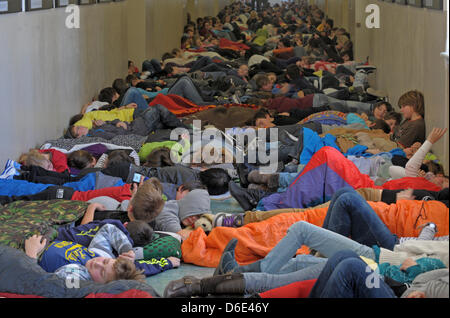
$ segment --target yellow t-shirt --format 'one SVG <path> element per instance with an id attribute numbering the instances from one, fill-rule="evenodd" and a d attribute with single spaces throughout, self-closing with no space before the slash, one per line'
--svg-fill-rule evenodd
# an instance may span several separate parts
<path id="1" fill-rule="evenodd" d="M 119 109 L 118 108 L 108 111 L 92 111 L 85 114 L 82 119 L 75 123 L 74 126 L 81 126 L 89 128 L 87 129 L 92 129 L 92 121 L 95 120 L 112 121 L 117 119 L 121 121 L 128 122 L 133 121 L 133 116 L 135 109 L 133 108 Z"/>

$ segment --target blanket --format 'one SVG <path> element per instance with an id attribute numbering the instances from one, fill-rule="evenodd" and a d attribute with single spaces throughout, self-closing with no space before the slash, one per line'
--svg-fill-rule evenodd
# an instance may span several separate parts
<path id="1" fill-rule="evenodd" d="M 24 240 L 35 234 L 42 234 L 49 240 L 54 240 L 58 234 L 57 228 L 62 225 L 74 222 L 82 217 L 87 209 L 88 203 L 79 201 L 61 200 L 52 200 L 48 201 L 16 201 L 0 208 L 0 244 L 20 249 L 24 249 Z"/>
<path id="2" fill-rule="evenodd" d="M 222 252 L 228 242 L 233 238 L 238 238 L 238 243 L 235 250 L 237 262 L 242 265 L 251 263 L 265 257 L 270 251 L 286 234 L 289 227 L 298 221 L 305 221 L 318 226 L 322 226 L 328 207 L 322 207 L 305 211 L 301 213 L 285 213 L 276 215 L 264 221 L 248 224 L 239 228 L 217 227 L 212 230 L 208 236 L 201 228 L 196 229 L 182 244 L 182 253 L 184 262 L 207 267 L 216 267 L 219 262 Z M 389 205 L 383 202 L 368 202 L 390 231 L 400 237 L 417 237 L 421 231 L 416 227 L 429 222 L 434 222 L 439 230 L 436 236 L 444 236 L 449 234 L 449 209 L 442 203 L 438 201 L 412 201 L 402 200 L 394 204 Z M 308 247 L 304 246 L 298 249 L 297 254 L 305 254 L 309 253 Z"/>

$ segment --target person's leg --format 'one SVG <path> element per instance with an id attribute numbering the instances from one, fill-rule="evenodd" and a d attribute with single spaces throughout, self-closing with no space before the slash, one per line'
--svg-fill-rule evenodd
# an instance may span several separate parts
<path id="1" fill-rule="evenodd" d="M 342 194 L 347 193 L 354 191 L 353 188 L 348 187 L 344 187 L 336 191 L 333 196 L 331 200 L 330 199 L 330 204 L 322 226 L 323 228 L 328 229 L 328 226 L 329 222 L 333 209 L 334 204 L 337 200 Z"/>
<path id="2" fill-rule="evenodd" d="M 204 101 L 201 95 L 190 78 L 186 76 L 184 76 L 180 78 L 169 88 L 168 94 L 171 94 L 178 95 L 187 99 L 188 99 L 198 105 L 200 105 L 205 102 Z"/>
<path id="3" fill-rule="evenodd" d="M 319 258 L 311 256 L 316 259 L 316 263 L 307 263 L 300 265 L 302 262 L 296 262 L 296 267 L 302 267 L 295 271 L 277 274 L 259 273 L 243 273 L 245 284 L 245 292 L 248 294 L 258 293 L 294 283 L 300 281 L 315 279 L 319 277 L 327 261 L 325 258 Z"/>
<path id="4" fill-rule="evenodd" d="M 70 200 L 75 192 L 76 191 L 72 188 L 61 186 L 51 186 L 46 189 L 38 193 L 29 195 L 15 196 L 0 196 L 0 204 L 5 204 L 10 203 L 14 201 L 32 201 L 49 200 L 62 199 L 66 200 Z"/>
<path id="5" fill-rule="evenodd" d="M 338 196 L 334 198 L 327 213 L 326 219 L 322 228 L 324 228 L 347 237 L 350 237 L 361 244 L 368 246 L 377 245 L 392 250 L 398 239 L 396 235 L 392 234 L 385 224 L 381 220 L 369 204 L 356 191 L 351 189 L 342 193 Z"/>
<path id="6" fill-rule="evenodd" d="M 386 285 L 379 274 L 373 272 L 363 260 L 356 254 L 350 251 L 343 251 L 336 254 L 329 259 L 323 270 L 310 293 L 309 298 L 395 298 L 396 296 L 390 287 Z"/>
<path id="7" fill-rule="evenodd" d="M 189 72 L 192 72 L 200 70 L 206 66 L 213 63 L 212 59 L 210 57 L 206 56 L 202 56 L 192 63 Z"/>
<path id="8" fill-rule="evenodd" d="M 137 88 L 133 87 L 130 87 L 126 92 L 123 98 L 120 106 L 124 106 L 129 104 L 131 103 L 135 103 L 137 104 L 137 108 L 136 108 L 133 116 L 135 118 L 149 107 L 147 102 Z"/>

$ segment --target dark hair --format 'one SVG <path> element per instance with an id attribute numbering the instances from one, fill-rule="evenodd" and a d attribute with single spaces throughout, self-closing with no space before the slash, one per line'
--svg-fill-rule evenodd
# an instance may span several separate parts
<path id="1" fill-rule="evenodd" d="M 135 247 L 143 247 L 147 245 L 151 242 L 153 235 L 154 232 L 152 228 L 147 222 L 140 220 L 136 220 L 134 221 L 128 222 L 126 228 L 130 235 L 133 241 Z"/>
<path id="2" fill-rule="evenodd" d="M 231 180 L 231 178 L 225 170 L 220 168 L 211 168 L 204 171 L 200 172 L 199 176 L 201 181 L 206 187 L 210 195 L 220 195 L 226 193 L 228 190 L 228 184 Z"/>
<path id="3" fill-rule="evenodd" d="M 112 85 L 112 86 L 116 91 L 119 95 L 121 95 L 126 92 L 126 91 L 129 87 L 127 83 L 124 79 L 119 78 L 115 80 L 114 81 Z"/>
<path id="4" fill-rule="evenodd" d="M 376 119 L 374 122 L 374 126 L 373 126 L 370 128 L 374 130 L 376 129 L 380 129 L 387 134 L 389 134 L 391 132 L 391 128 L 390 127 L 384 120 L 380 119 Z"/>
<path id="5" fill-rule="evenodd" d="M 88 151 L 82 150 L 77 150 L 67 155 L 67 163 L 69 167 L 75 168 L 81 170 L 87 167 L 91 163 L 94 158 Z"/>
<path id="6" fill-rule="evenodd" d="M 131 74 L 127 76 L 125 80 L 130 86 L 132 86 L 132 82 L 133 80 L 137 80 L 138 78 L 135 74 Z"/>
<path id="7" fill-rule="evenodd" d="M 134 163 L 134 162 L 133 158 L 129 156 L 129 154 L 124 150 L 118 149 L 111 151 L 108 155 L 108 157 L 107 166 L 118 165 L 116 164 L 127 163 Z"/>
<path id="8" fill-rule="evenodd" d="M 206 186 L 200 182 L 198 181 L 194 181 L 192 182 L 180 185 L 176 190 L 181 189 L 184 191 L 188 190 L 189 192 L 197 189 L 201 189 L 206 190 Z"/>
<path id="9" fill-rule="evenodd" d="M 168 75 L 171 74 L 172 74 L 173 70 L 174 70 L 172 65 L 167 64 L 166 66 L 165 64 L 164 70 Z"/>
<path id="10" fill-rule="evenodd" d="M 334 20 L 329 18 L 327 19 L 326 20 L 326 24 L 328 24 L 332 30 L 333 26 L 334 28 Z"/>
<path id="11" fill-rule="evenodd" d="M 402 115 L 399 113 L 394 111 L 390 111 L 392 112 L 387 113 L 384 118 L 385 121 L 388 120 L 392 119 L 395 120 L 397 125 L 399 125 L 402 121 Z"/>
<path id="12" fill-rule="evenodd" d="M 174 164 L 170 157 L 171 152 L 169 148 L 165 147 L 160 147 L 162 148 L 153 149 L 155 150 L 151 151 L 149 155 L 147 156 L 146 161 L 143 165 L 143 166 L 152 167 L 157 167 L 174 166 Z"/>
<path id="13" fill-rule="evenodd" d="M 387 110 L 387 112 L 392 112 L 393 108 L 391 104 L 388 102 L 384 101 L 380 101 L 373 105 L 373 109 L 375 110 L 377 108 L 382 107 L 380 106 L 385 105 Z"/>
<path id="14" fill-rule="evenodd" d="M 98 100 L 101 102 L 106 102 L 110 104 L 112 104 L 114 95 L 116 94 L 116 90 L 112 87 L 108 87 L 101 90 L 98 96 Z"/>
<path id="15" fill-rule="evenodd" d="M 286 75 L 290 77 L 289 78 L 292 82 L 292 80 L 296 80 L 300 78 L 301 76 L 301 71 L 299 67 L 295 64 L 290 64 L 286 69 Z"/>
<path id="16" fill-rule="evenodd" d="M 264 108 L 260 108 L 255 114 L 253 118 L 252 125 L 252 126 L 256 126 L 256 122 L 258 119 L 262 119 L 266 118 L 266 115 L 269 115 L 270 117 L 270 114 L 268 110 Z"/>
<path id="17" fill-rule="evenodd" d="M 166 53 L 163 54 L 161 60 L 164 61 L 167 59 L 170 59 L 176 57 L 171 53 L 166 52 Z"/>
<path id="18" fill-rule="evenodd" d="M 69 126 L 72 126 L 77 122 L 83 118 L 83 114 L 77 114 L 73 116 L 72 116 L 69 121 Z"/>

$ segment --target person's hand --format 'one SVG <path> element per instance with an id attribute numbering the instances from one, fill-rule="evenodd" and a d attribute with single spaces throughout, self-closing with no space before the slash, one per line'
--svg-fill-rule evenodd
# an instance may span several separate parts
<path id="1" fill-rule="evenodd" d="M 102 211 L 106 210 L 106 208 L 103 204 L 99 203 L 92 203 L 87 207 L 89 208 L 90 206 L 93 210 L 97 210 Z"/>
<path id="2" fill-rule="evenodd" d="M 297 96 L 300 98 L 306 97 L 305 96 L 305 95 L 303 91 L 301 90 L 297 92 Z"/>
<path id="3" fill-rule="evenodd" d="M 426 175 L 426 172 L 423 170 L 419 169 L 418 172 L 417 177 L 422 177 L 423 179 Z"/>
<path id="4" fill-rule="evenodd" d="M 282 112 L 284 113 L 280 113 L 277 115 L 282 116 L 289 116 L 291 115 L 287 112 Z"/>
<path id="5" fill-rule="evenodd" d="M 47 241 L 42 235 L 34 235 L 26 240 L 25 241 L 25 252 L 29 257 L 34 258 L 36 259 L 38 254 L 44 249 Z"/>
<path id="6" fill-rule="evenodd" d="M 430 143 L 434 144 L 435 143 L 446 133 L 447 129 L 448 128 L 433 128 L 432 132 L 429 135 L 427 139 Z"/>
<path id="7" fill-rule="evenodd" d="M 183 241 L 187 239 L 193 230 L 185 229 L 183 229 L 176 233 L 179 234 L 181 236 L 182 240 Z"/>
<path id="8" fill-rule="evenodd" d="M 406 298 L 426 298 L 425 292 L 424 294 L 422 291 L 414 291 L 410 293 Z"/>
<path id="9" fill-rule="evenodd" d="M 143 184 L 144 180 L 144 176 L 141 176 L 139 184 L 135 183 L 134 182 L 131 186 L 131 194 L 133 197 L 136 193 L 139 187 Z"/>
<path id="10" fill-rule="evenodd" d="M 180 259 L 175 257 L 169 257 L 166 259 L 170 260 L 173 266 L 173 268 L 176 268 L 180 266 Z"/>
<path id="11" fill-rule="evenodd" d="M 105 124 L 105 121 L 101 120 L 94 120 L 93 123 L 96 127 L 99 127 Z"/>
<path id="12" fill-rule="evenodd" d="M 368 115 L 366 113 L 362 113 L 360 116 L 362 119 L 366 121 L 367 120 L 369 120 Z"/>
<path id="13" fill-rule="evenodd" d="M 127 130 L 127 124 L 124 122 L 118 122 L 116 125 L 116 127 L 120 128 L 118 127 L 120 127 L 126 130 Z"/>
<path id="14" fill-rule="evenodd" d="M 129 251 L 121 254 L 120 253 L 119 258 L 121 258 L 126 259 L 132 261 L 130 262 L 134 262 L 135 258 L 135 252 L 132 250 Z"/>
<path id="15" fill-rule="evenodd" d="M 396 198 L 397 202 L 399 200 L 414 200 L 415 198 L 415 196 L 413 194 L 413 189 L 407 189 L 398 193 L 397 192 Z"/>
<path id="16" fill-rule="evenodd" d="M 413 266 L 417 265 L 417 262 L 415 261 L 411 258 L 407 258 L 402 264 L 400 268 L 401 271 L 405 271 L 409 268 Z"/>
<path id="17" fill-rule="evenodd" d="M 137 104 L 135 103 L 131 103 L 127 105 L 126 104 L 125 108 L 137 108 Z"/>

